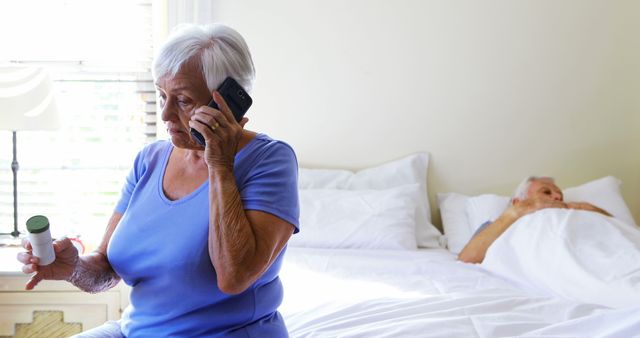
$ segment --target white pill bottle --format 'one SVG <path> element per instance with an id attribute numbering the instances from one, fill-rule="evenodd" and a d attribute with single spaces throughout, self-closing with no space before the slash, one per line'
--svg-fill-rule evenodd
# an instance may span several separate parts
<path id="1" fill-rule="evenodd" d="M 39 257 L 40 261 L 38 265 L 43 266 L 51 264 L 55 261 L 55 255 L 53 247 L 53 243 L 49 227 L 49 222 L 46 216 L 37 215 L 28 219 L 26 223 L 30 241 L 32 246 L 32 251 L 34 256 Z"/>

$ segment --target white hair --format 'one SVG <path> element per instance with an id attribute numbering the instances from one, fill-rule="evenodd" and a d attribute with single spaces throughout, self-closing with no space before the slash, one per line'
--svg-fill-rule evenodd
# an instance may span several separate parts
<path id="1" fill-rule="evenodd" d="M 555 183 L 555 179 L 551 177 L 541 176 L 528 176 L 519 184 L 513 194 L 512 199 L 525 200 L 528 196 L 528 191 L 530 186 L 532 182 L 539 180 L 549 180 Z"/>
<path id="2" fill-rule="evenodd" d="M 229 76 L 235 79 L 247 92 L 251 92 L 255 75 L 254 65 L 246 42 L 238 32 L 227 26 L 220 24 L 197 25 L 190 24 L 178 26 L 160 48 L 153 62 L 153 76 L 155 80 L 166 75 L 175 76 L 182 66 L 189 61 L 195 61 L 201 69 L 209 91 L 213 92 Z"/>

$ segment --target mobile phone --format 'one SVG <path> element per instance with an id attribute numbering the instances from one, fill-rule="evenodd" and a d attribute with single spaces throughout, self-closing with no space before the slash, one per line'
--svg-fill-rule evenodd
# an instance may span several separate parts
<path id="1" fill-rule="evenodd" d="M 231 77 L 227 77 L 218 88 L 217 90 L 223 98 L 231 110 L 237 122 L 239 122 L 248 110 L 252 104 L 252 99 L 240 84 Z M 192 136 L 201 146 L 205 147 L 205 139 L 198 131 L 191 127 L 190 132 Z M 213 99 L 209 102 L 208 106 L 216 109 L 220 109 Z"/>

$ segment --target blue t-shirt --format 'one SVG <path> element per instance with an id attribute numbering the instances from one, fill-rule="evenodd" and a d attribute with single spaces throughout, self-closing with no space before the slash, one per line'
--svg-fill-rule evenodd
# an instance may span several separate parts
<path id="1" fill-rule="evenodd" d="M 168 199 L 163 192 L 162 183 L 165 170 L 173 146 L 167 141 L 159 141 L 145 147 L 137 156 L 115 210 L 124 214 L 112 237 L 108 249 L 108 258 L 115 271 L 132 289 L 130 298 L 131 303 L 123 313 L 121 327 L 123 334 L 129 337 L 211 337 L 220 335 L 227 337 L 287 337 L 287 332 L 283 319 L 277 311 L 283 296 L 283 288 L 278 276 L 286 247 L 267 271 L 247 290 L 237 295 L 227 295 L 217 288 L 216 273 L 209 256 L 208 247 L 209 209 L 208 180 L 189 195 L 174 201 Z M 273 214 L 295 226 L 295 233 L 298 229 L 299 208 L 297 189 L 297 162 L 294 152 L 287 144 L 274 140 L 263 134 L 258 135 L 235 156 L 234 173 L 245 210 L 259 210 Z"/>

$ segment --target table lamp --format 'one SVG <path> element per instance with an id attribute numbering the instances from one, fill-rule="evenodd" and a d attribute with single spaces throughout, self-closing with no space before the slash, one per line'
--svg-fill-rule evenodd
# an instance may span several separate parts
<path id="1" fill-rule="evenodd" d="M 17 172 L 19 168 L 17 157 L 17 131 L 34 130 L 56 130 L 59 126 L 52 82 L 47 72 L 41 67 L 9 65 L 0 66 L 0 130 L 8 130 L 13 132 L 13 159 L 11 165 L 13 176 L 13 194 L 14 224 L 13 231 L 9 234 L 16 238 L 21 234 L 18 230 L 17 191 Z"/>

